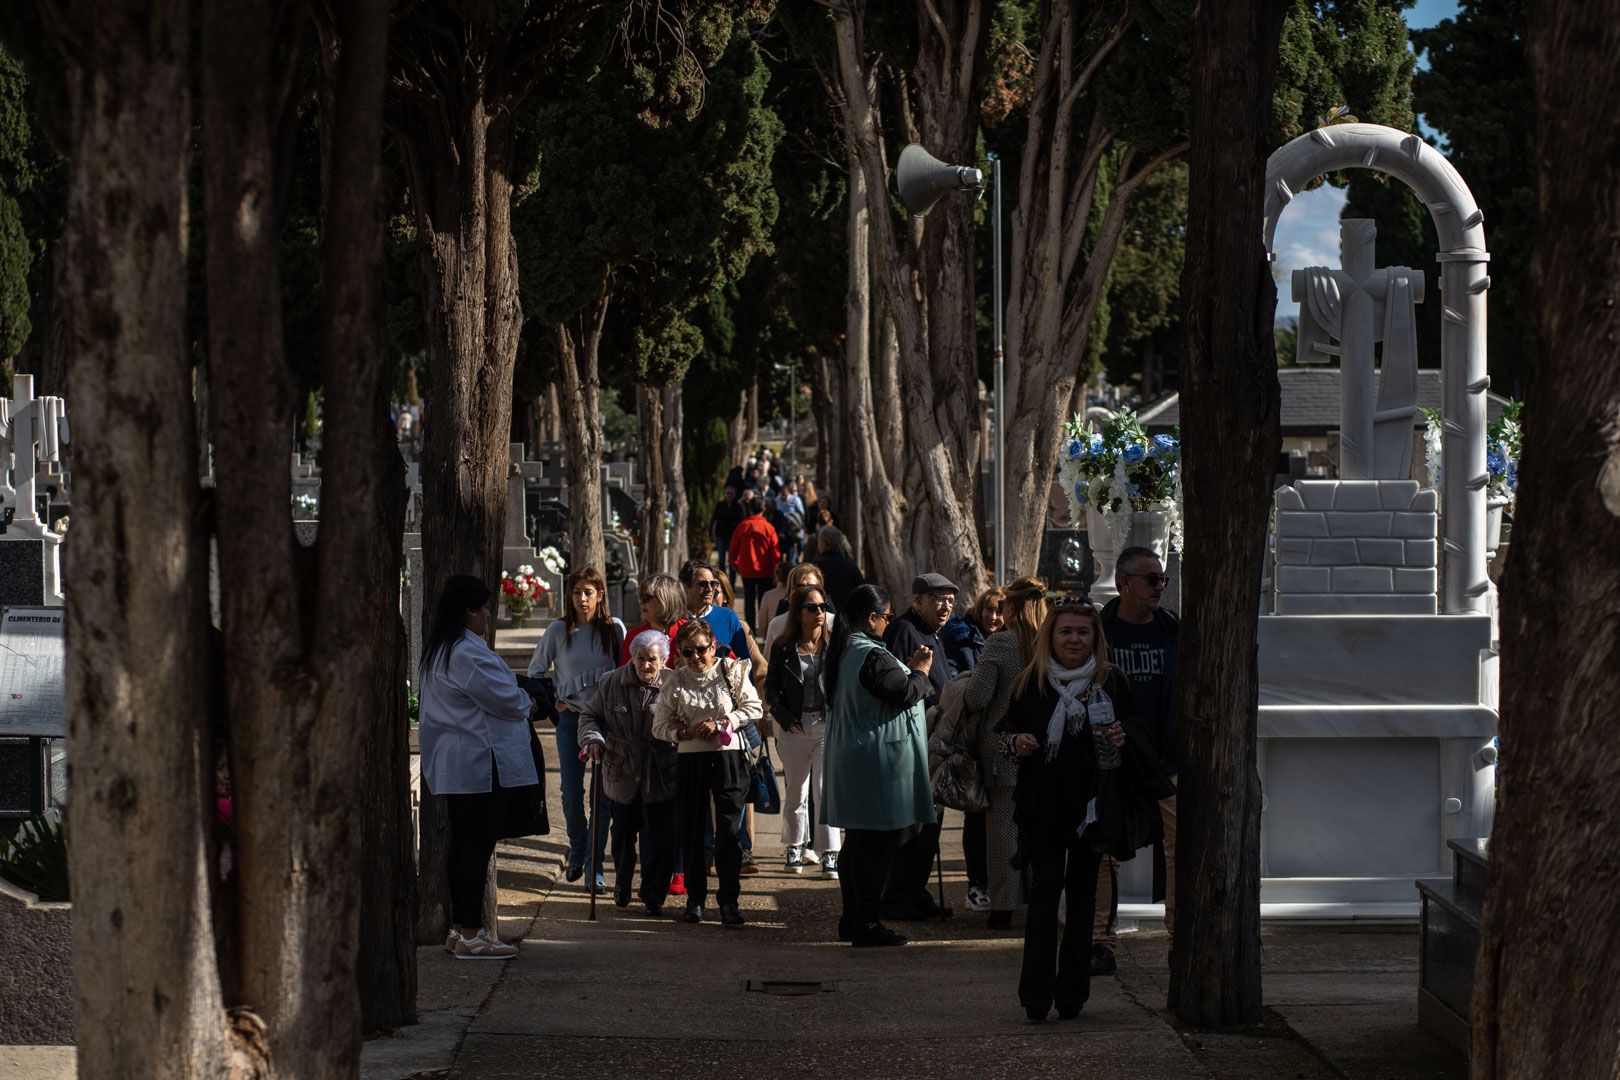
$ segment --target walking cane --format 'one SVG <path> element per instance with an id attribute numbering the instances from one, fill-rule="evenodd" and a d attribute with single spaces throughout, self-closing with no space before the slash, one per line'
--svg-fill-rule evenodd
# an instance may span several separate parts
<path id="1" fill-rule="evenodd" d="M 602 871 L 599 853 L 600 849 L 597 840 L 598 830 L 603 826 L 600 820 L 601 800 L 601 763 L 599 759 L 592 759 L 592 805 L 591 826 L 588 837 L 591 848 L 591 874 L 589 891 L 590 899 L 589 921 L 597 921 L 597 909 L 598 877 Z"/>
<path id="2" fill-rule="evenodd" d="M 938 849 L 936 849 L 936 877 L 937 877 L 940 914 L 941 919 L 945 917 L 945 906 L 943 886 L 942 859 L 942 855 Z"/>

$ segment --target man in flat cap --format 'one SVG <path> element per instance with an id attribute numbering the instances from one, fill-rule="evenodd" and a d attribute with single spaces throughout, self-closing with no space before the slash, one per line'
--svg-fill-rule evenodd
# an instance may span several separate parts
<path id="1" fill-rule="evenodd" d="M 931 710 L 936 706 L 943 688 L 956 674 L 937 635 L 953 612 L 958 591 L 957 586 L 942 574 L 929 572 L 918 575 L 912 584 L 913 603 L 910 609 L 890 623 L 884 638 L 888 650 L 904 664 L 924 645 L 934 653 L 929 675 L 933 688 L 924 705 Z M 896 852 L 884 898 L 884 917 L 902 921 L 949 917 L 953 910 L 937 901 L 929 892 L 928 884 L 939 849 L 940 828 L 937 806 L 935 822 L 921 827 L 915 836 L 907 839 Z"/>

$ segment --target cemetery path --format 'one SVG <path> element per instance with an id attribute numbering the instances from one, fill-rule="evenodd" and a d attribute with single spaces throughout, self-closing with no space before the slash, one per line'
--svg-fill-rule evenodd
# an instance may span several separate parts
<path id="1" fill-rule="evenodd" d="M 831 940 L 840 903 L 837 884 L 812 867 L 797 875 L 784 872 L 775 816 L 756 819 L 755 850 L 762 873 L 744 879 L 742 909 L 750 924 L 740 929 L 653 919 L 599 897 L 598 922 L 589 922 L 585 890 L 559 881 L 563 845 L 555 836 L 502 846 L 500 868 L 502 937 L 523 940 L 519 957 L 505 963 L 458 963 L 437 947 L 420 950 L 421 1024 L 367 1043 L 364 1074 L 370 1080 L 527 1077 L 614 1078 L 930 1077 L 939 1080 L 1085 1076 L 1137 1078 L 1463 1080 L 1466 1063 L 1416 1028 L 1417 938 L 1412 927 L 1267 928 L 1265 940 L 1267 1027 L 1259 1032 L 1213 1036 L 1181 1034 L 1166 1011 L 1166 936 L 1156 928 L 1124 937 L 1118 976 L 1094 979 L 1091 999 L 1079 1022 L 1025 1023 L 1015 992 L 1022 939 L 1021 916 L 1012 932 L 988 931 L 982 915 L 965 911 L 959 816 L 952 814 L 945 832 L 945 890 L 958 915 L 949 921 L 904 924 L 913 943 L 899 950 L 855 950 Z M 788 995 L 761 991 L 760 983 L 819 983 L 819 992 Z M 548 781 L 554 822 L 562 822 L 554 771 Z"/>

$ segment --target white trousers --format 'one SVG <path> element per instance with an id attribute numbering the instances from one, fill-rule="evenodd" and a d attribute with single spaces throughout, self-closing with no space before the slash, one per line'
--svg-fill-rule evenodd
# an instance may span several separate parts
<path id="1" fill-rule="evenodd" d="M 824 717 L 809 713 L 800 732 L 787 732 L 778 727 L 775 743 L 782 762 L 782 840 L 788 846 L 810 846 L 820 853 L 835 852 L 841 848 L 841 832 L 838 828 L 816 823 L 814 830 L 814 844 L 811 839 L 809 804 L 812 784 L 818 815 L 821 807 L 824 773 L 824 748 L 827 726 Z"/>

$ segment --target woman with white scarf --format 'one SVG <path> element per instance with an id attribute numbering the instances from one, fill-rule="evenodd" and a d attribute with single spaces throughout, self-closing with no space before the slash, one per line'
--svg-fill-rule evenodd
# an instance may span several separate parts
<path id="1" fill-rule="evenodd" d="M 1043 1023 L 1054 1004 L 1061 1019 L 1077 1018 L 1089 995 L 1091 943 L 1098 863 L 1104 847 L 1099 820 L 1099 779 L 1106 770 L 1120 769 L 1126 736 L 1122 721 L 1135 715 L 1129 678 L 1110 667 L 1100 617 L 1089 604 L 1060 602 L 1047 613 L 1030 660 L 1014 686 L 1005 726 L 1013 734 L 1012 751 L 1021 759 L 1016 799 L 1020 862 L 1027 862 L 1032 875 L 1019 994 L 1029 1020 Z M 1066 889 L 1066 923 L 1059 947 L 1057 906 Z"/>

